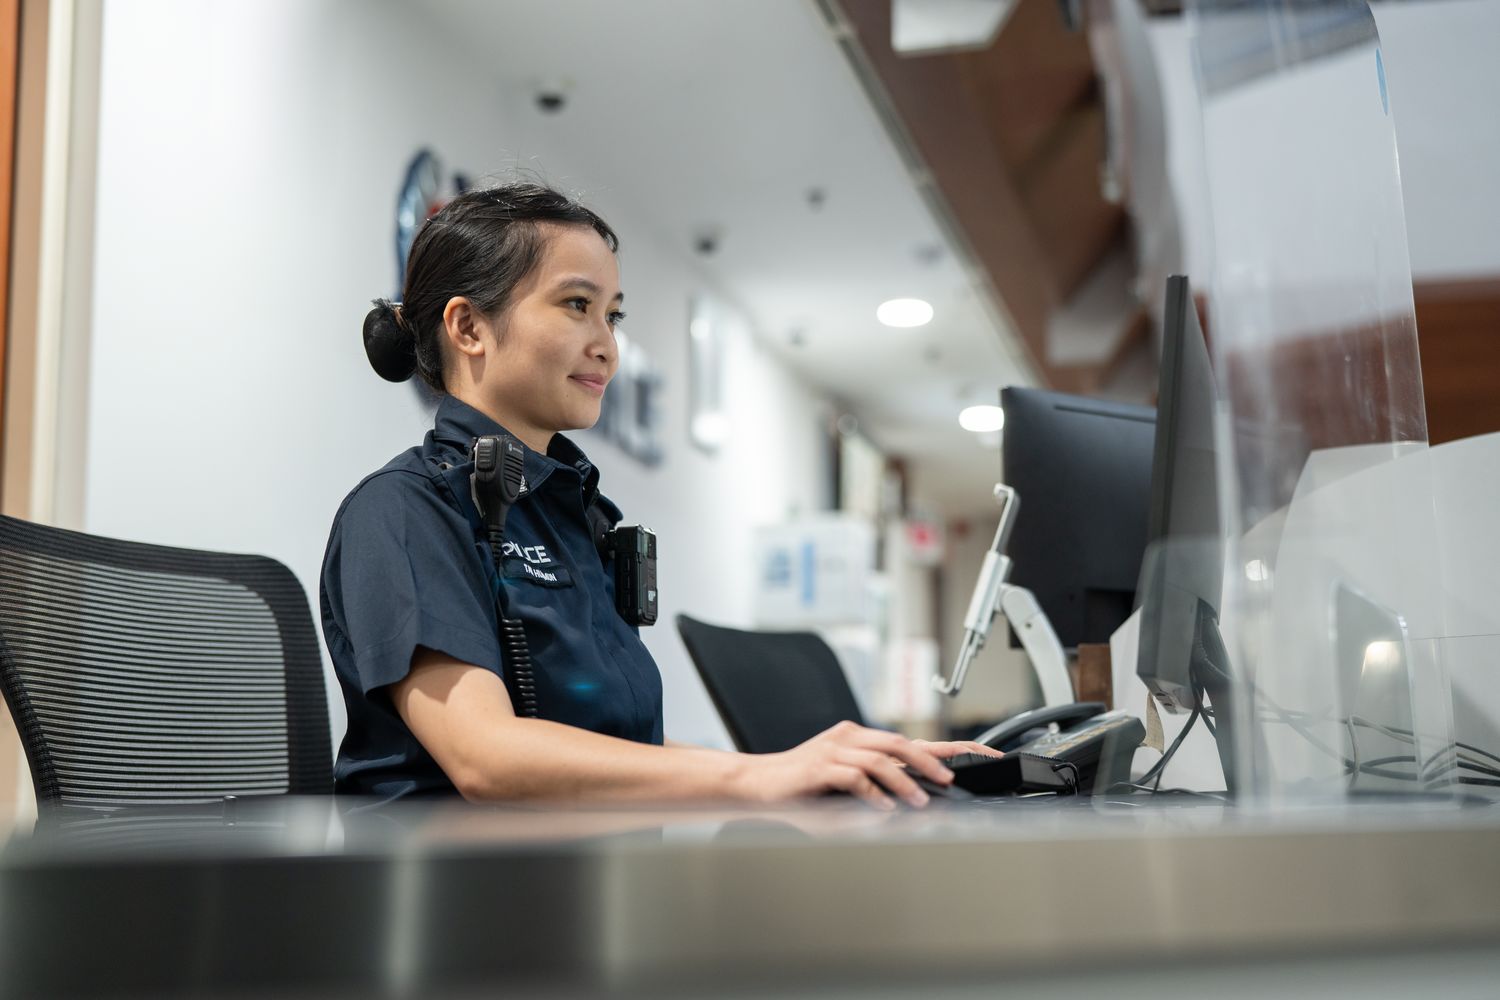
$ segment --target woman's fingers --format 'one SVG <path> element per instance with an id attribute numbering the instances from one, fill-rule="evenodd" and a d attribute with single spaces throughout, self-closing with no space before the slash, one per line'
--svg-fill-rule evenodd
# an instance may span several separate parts
<path id="1" fill-rule="evenodd" d="M 834 766 L 830 782 L 831 786 L 854 796 L 878 808 L 888 811 L 894 809 L 894 802 L 868 774 L 859 767 L 841 764 Z"/>
<path id="2" fill-rule="evenodd" d="M 892 757 L 882 752 L 852 749 L 846 749 L 841 752 L 843 762 L 860 768 L 863 772 L 877 780 L 885 789 L 915 807 L 925 806 L 930 798 L 927 794 Z"/>
<path id="3" fill-rule="evenodd" d="M 850 721 L 833 726 L 794 753 L 816 753 L 823 761 L 818 765 L 823 776 L 819 786 L 836 788 L 883 808 L 890 808 L 893 804 L 886 790 L 917 807 L 926 805 L 930 798 L 913 777 L 920 776 L 944 786 L 953 780 L 952 773 L 933 752 L 936 747 L 959 746 L 955 744 L 932 745 L 909 740 L 899 734 L 867 728 Z M 969 747 L 965 746 L 949 753 L 966 752 Z"/>
<path id="4" fill-rule="evenodd" d="M 952 772 L 944 765 L 926 748 L 897 734 L 867 730 L 871 735 L 866 747 L 896 758 L 928 779 L 941 784 L 946 784 L 952 781 Z"/>
<path id="5" fill-rule="evenodd" d="M 962 754 L 975 753 L 987 756 L 1003 756 L 1003 752 L 974 741 L 962 741 L 932 742 L 916 739 L 916 743 L 938 758 L 944 759 Z"/>

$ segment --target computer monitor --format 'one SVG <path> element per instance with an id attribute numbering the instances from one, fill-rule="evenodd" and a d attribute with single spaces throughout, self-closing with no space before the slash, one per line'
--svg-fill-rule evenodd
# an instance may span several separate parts
<path id="1" fill-rule="evenodd" d="M 1104 643 L 1133 610 L 1147 531 L 1148 503 L 1156 418 L 1151 408 L 1041 390 L 1010 387 L 1000 393 L 1004 414 L 1002 480 L 1017 491 L 1020 503 L 1007 551 L 1013 563 L 1010 582 L 1032 592 L 1063 646 L 1071 651 L 1081 643 Z"/>
<path id="2" fill-rule="evenodd" d="M 1233 719 L 1228 708 L 1230 693 L 1228 657 L 1218 627 L 1223 570 L 1215 439 L 1216 389 L 1206 344 L 1186 276 L 1172 276 L 1167 281 L 1150 496 L 1149 539 L 1139 587 L 1142 614 L 1136 671 L 1160 705 L 1173 713 L 1201 710 L 1207 697 L 1225 776 L 1233 790 Z"/>

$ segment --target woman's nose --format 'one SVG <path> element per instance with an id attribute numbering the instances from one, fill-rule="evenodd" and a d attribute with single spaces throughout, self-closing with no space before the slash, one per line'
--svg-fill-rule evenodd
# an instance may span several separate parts
<path id="1" fill-rule="evenodd" d="M 618 355 L 618 346 L 613 328 L 606 323 L 602 335 L 595 344 L 594 355 L 598 360 L 604 361 L 613 365 Z"/>
<path id="2" fill-rule="evenodd" d="M 594 344 L 593 356 L 597 359 L 602 361 L 610 359 L 615 352 L 615 349 L 613 345 L 612 338 L 601 338 Z"/>

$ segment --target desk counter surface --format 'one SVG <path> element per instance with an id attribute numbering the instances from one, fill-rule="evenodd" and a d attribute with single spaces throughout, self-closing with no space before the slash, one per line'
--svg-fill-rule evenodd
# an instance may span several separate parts
<path id="1" fill-rule="evenodd" d="M 1360 953 L 1454 945 L 1500 955 L 1500 807 L 1441 804 L 1308 808 L 1257 813 L 1208 804 L 1097 807 L 1018 801 L 991 808 L 939 808 L 883 814 L 854 803 L 832 801 L 758 811 L 732 808 L 483 808 L 452 802 L 340 814 L 328 800 L 281 799 L 51 820 L 0 852 L 0 968 L 14 993 L 169 993 L 244 989 L 430 992 L 501 981 L 571 988 L 645 990 L 703 982 L 867 982 L 1023 975 L 1040 969 Z"/>

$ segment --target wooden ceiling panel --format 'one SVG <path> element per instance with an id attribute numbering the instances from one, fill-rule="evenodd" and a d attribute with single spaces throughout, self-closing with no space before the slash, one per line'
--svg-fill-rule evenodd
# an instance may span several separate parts
<path id="1" fill-rule="evenodd" d="M 1049 272 L 1061 300 L 1068 300 L 1119 234 L 1126 217 L 1122 208 L 1105 200 L 1100 191 L 1099 172 L 1105 151 L 1104 113 L 1097 104 L 1069 114 L 1057 127 L 1017 184 L 1034 231 L 1046 257 Z"/>
<path id="2" fill-rule="evenodd" d="M 1067 31 L 1053 0 L 1020 0 L 993 46 L 982 51 L 952 55 L 982 103 L 991 133 L 1008 167 L 1014 171 L 1024 167 L 1063 114 L 1090 99 L 1095 87 L 1095 70 L 1084 34 Z"/>
<path id="3" fill-rule="evenodd" d="M 1417 283 L 1413 290 L 1430 442 L 1437 444 L 1469 436 L 1500 431 L 1500 324 L 1500 279 Z"/>
<path id="4" fill-rule="evenodd" d="M 1086 35 L 1066 28 L 1055 0 L 1019 0 L 994 44 L 984 51 L 900 56 L 891 49 L 891 0 L 828 0 L 838 5 L 869 70 L 879 81 L 892 111 L 902 121 L 933 181 L 1001 299 L 1038 368 L 1050 384 L 1087 390 L 1098 387 L 1110 366 L 1073 366 L 1064 371 L 1048 362 L 1047 339 L 1051 315 L 1080 286 L 1121 234 L 1126 214 L 1101 196 L 1099 172 L 1105 157 L 1105 126 L 1093 62 Z M 1132 318 L 1121 316 L 1122 332 Z"/>
<path id="5" fill-rule="evenodd" d="M 841 0 L 841 7 L 863 53 L 877 75 L 957 223 L 962 228 L 980 266 L 985 269 L 1038 367 L 1045 371 L 1045 343 L 1047 320 L 1056 302 L 1045 255 L 1029 223 L 1025 206 L 992 140 L 978 99 L 955 60 L 949 56 L 901 57 L 891 49 L 890 0 Z"/>

